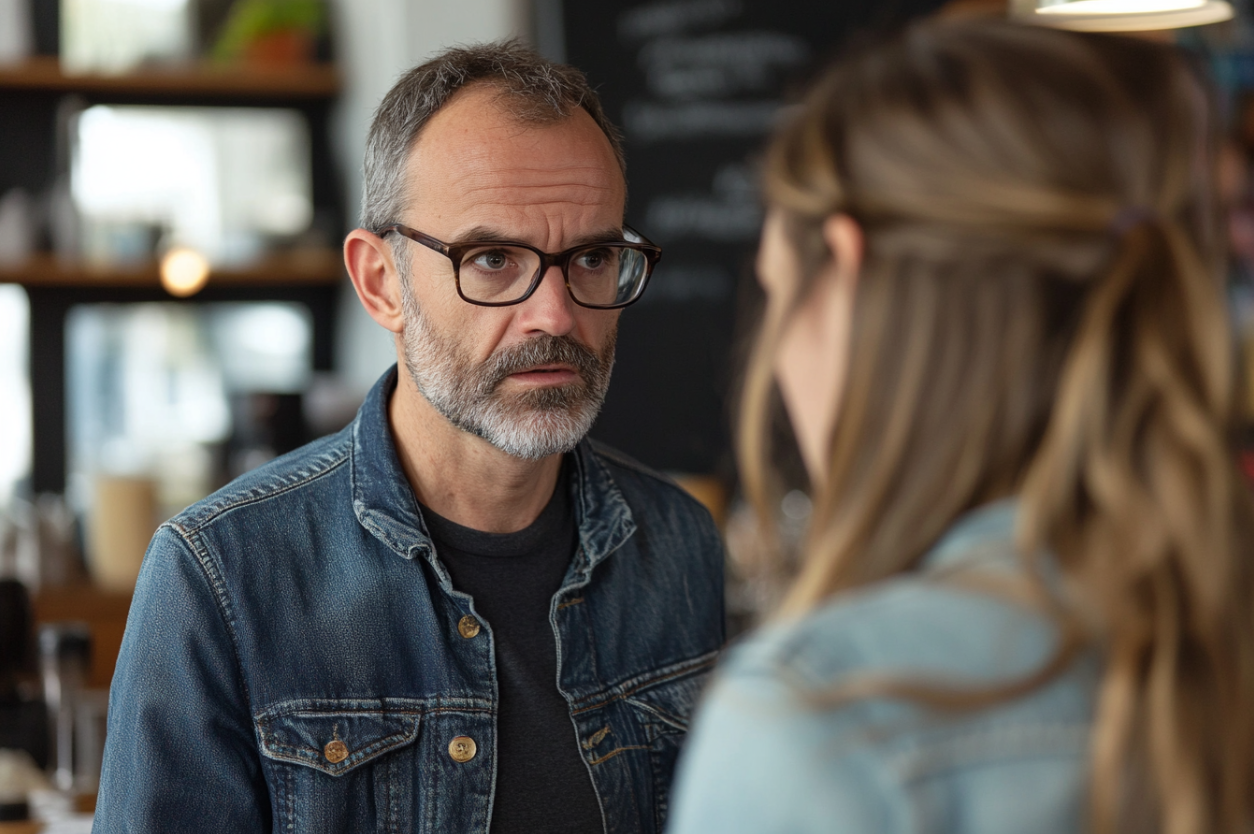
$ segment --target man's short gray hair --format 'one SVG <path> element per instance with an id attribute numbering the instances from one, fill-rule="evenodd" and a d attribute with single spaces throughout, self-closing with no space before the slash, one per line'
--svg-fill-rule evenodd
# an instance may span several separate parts
<path id="1" fill-rule="evenodd" d="M 580 70 L 548 61 L 516 40 L 509 40 L 449 49 L 404 74 L 385 96 L 374 115 L 366 143 L 360 224 L 373 231 L 397 219 L 406 198 L 404 168 L 410 150 L 427 121 L 460 89 L 471 84 L 486 83 L 498 88 L 509 113 L 524 124 L 551 124 L 573 115 L 578 107 L 584 109 L 604 132 L 625 174 L 625 163 L 619 132 L 606 118 L 599 100 Z"/>

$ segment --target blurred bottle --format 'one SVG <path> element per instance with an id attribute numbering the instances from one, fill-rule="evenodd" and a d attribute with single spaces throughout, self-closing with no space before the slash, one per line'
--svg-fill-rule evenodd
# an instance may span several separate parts
<path id="1" fill-rule="evenodd" d="M 34 250 L 36 234 L 34 201 L 24 189 L 15 188 L 0 196 L 0 264 L 14 264 L 24 262 Z M 1 6 L 5 0 L 0 0 Z"/>
<path id="2" fill-rule="evenodd" d="M 84 740 L 77 738 L 79 704 L 85 687 L 91 649 L 90 632 L 84 623 L 50 623 L 39 627 L 40 666 L 49 726 L 49 755 L 48 769 L 55 787 L 62 792 L 72 792 L 82 781 L 75 778 L 86 763 L 82 754 Z"/>
<path id="3" fill-rule="evenodd" d="M 82 584 L 86 578 L 77 542 L 77 524 L 73 513 L 61 495 L 48 493 L 37 497 L 33 502 L 14 500 L 8 508 L 0 508 L 0 578 L 11 578 L 21 581 L 29 592 L 38 592 L 41 587 Z"/>

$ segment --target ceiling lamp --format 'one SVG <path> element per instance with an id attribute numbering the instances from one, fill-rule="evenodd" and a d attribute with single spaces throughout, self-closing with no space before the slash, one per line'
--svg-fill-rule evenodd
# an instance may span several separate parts
<path id="1" fill-rule="evenodd" d="M 1106 32 L 1163 30 L 1215 23 L 1231 19 L 1234 15 L 1233 6 L 1224 0 L 1015 0 L 1012 7 L 1014 17 L 1028 20 L 1033 23 L 1080 31 Z"/>

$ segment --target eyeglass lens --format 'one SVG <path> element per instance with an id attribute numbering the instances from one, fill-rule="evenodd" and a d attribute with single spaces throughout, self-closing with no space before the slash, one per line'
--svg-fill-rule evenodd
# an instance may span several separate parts
<path id="1" fill-rule="evenodd" d="M 571 254 L 566 267 L 566 277 L 572 294 L 578 302 L 594 305 L 615 305 L 631 300 L 638 292 L 646 277 L 648 260 L 639 250 L 609 244 L 602 244 L 581 249 Z M 463 254 L 459 270 L 461 293 L 470 300 L 489 303 L 507 303 L 521 299 L 526 293 L 541 266 L 541 259 L 537 253 L 522 247 L 494 245 L 467 251 Z"/>

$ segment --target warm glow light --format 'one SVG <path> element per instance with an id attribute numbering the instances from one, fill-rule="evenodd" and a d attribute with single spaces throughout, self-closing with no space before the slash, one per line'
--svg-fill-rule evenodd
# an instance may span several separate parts
<path id="1" fill-rule="evenodd" d="M 210 270 L 209 264 L 205 257 L 195 250 L 185 247 L 174 247 L 167 252 L 161 260 L 160 269 L 161 280 L 164 287 L 170 294 L 179 297 L 188 297 L 200 291 L 208 281 Z"/>
<path id="2" fill-rule="evenodd" d="M 1078 31 L 1099 32 L 1149 32 L 1213 24 L 1231 19 L 1234 15 L 1233 5 L 1227 0 L 1013 0 L 1011 16 L 1025 22 Z"/>
<path id="3" fill-rule="evenodd" d="M 1037 14 L 1081 14 L 1104 15 L 1158 13 L 1200 8 L 1205 5 L 1205 0 L 1074 0 L 1059 2 L 1040 3 Z"/>

